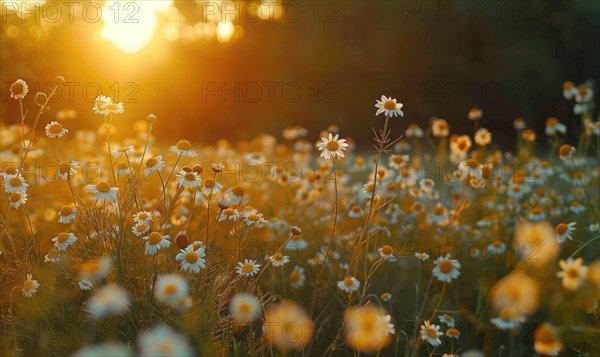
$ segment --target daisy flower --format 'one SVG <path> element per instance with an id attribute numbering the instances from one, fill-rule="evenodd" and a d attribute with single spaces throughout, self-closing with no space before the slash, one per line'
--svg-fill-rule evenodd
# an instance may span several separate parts
<path id="1" fill-rule="evenodd" d="M 584 205 L 577 201 L 573 201 L 569 206 L 569 210 L 574 213 L 577 214 L 579 214 L 585 211 L 586 209 Z"/>
<path id="2" fill-rule="evenodd" d="M 11 84 L 10 89 L 10 97 L 14 99 L 24 99 L 28 92 L 28 87 L 27 83 L 23 80 L 22 79 L 18 79 L 13 83 Z"/>
<path id="3" fill-rule="evenodd" d="M 442 315 L 440 315 L 439 318 L 440 322 L 450 328 L 455 326 L 455 322 L 454 318 L 450 315 L 446 314 Z"/>
<path id="4" fill-rule="evenodd" d="M 116 187 L 112 187 L 105 181 L 101 181 L 94 185 L 87 185 L 88 192 L 89 192 L 95 195 L 95 199 L 102 202 L 105 201 L 111 203 L 115 202 L 117 199 L 117 194 L 119 189 Z"/>
<path id="5" fill-rule="evenodd" d="M 330 132 L 328 138 L 322 137 L 320 142 L 316 144 L 317 148 L 321 151 L 321 157 L 327 160 L 332 159 L 340 158 L 344 157 L 344 151 L 347 150 L 348 145 L 345 139 L 338 139 L 339 135 L 337 133 L 334 137 Z"/>
<path id="6" fill-rule="evenodd" d="M 221 214 L 219 217 L 218 223 L 227 220 L 233 221 L 237 220 L 240 216 L 240 212 L 236 209 L 232 208 L 229 208 L 222 210 Z"/>
<path id="7" fill-rule="evenodd" d="M 300 266 L 296 265 L 298 266 L 295 266 L 292 272 L 290 273 L 289 278 L 292 288 L 297 289 L 303 286 L 305 282 L 305 274 L 304 269 Z"/>
<path id="8" fill-rule="evenodd" d="M 459 338 L 461 334 L 459 330 L 455 328 L 449 328 L 446 332 L 446 336 L 452 339 L 457 339 Z M 459 355 L 454 355 L 457 356 Z M 448 356 L 450 356 L 449 354 Z"/>
<path id="9" fill-rule="evenodd" d="M 151 158 L 146 159 L 144 174 L 145 176 L 149 176 L 151 172 L 158 172 L 162 171 L 165 167 L 166 163 L 161 155 L 158 155 L 158 156 Z"/>
<path id="10" fill-rule="evenodd" d="M 181 249 L 179 254 L 176 256 L 176 260 L 180 261 L 182 266 L 182 271 L 192 271 L 198 273 L 201 268 L 205 268 L 205 248 L 201 246 L 196 248 L 191 244 L 184 249 Z"/>
<path id="11" fill-rule="evenodd" d="M 254 295 L 247 293 L 239 293 L 234 296 L 229 305 L 229 310 L 232 316 L 234 321 L 238 324 L 248 324 L 252 322 L 258 318 L 261 311 L 261 306 L 260 302 Z"/>
<path id="12" fill-rule="evenodd" d="M 12 192 L 16 192 L 25 191 L 29 185 L 26 182 L 23 177 L 19 174 L 14 174 L 10 175 L 5 175 L 4 178 L 4 188 L 7 193 Z"/>
<path id="13" fill-rule="evenodd" d="M 189 286 L 187 280 L 181 276 L 176 274 L 161 275 L 157 280 L 154 292 L 154 297 L 158 302 L 169 305 L 175 305 L 180 299 L 189 297 Z"/>
<path id="14" fill-rule="evenodd" d="M 188 172 L 182 169 L 178 172 L 176 180 L 182 187 L 188 187 L 195 188 L 200 186 L 202 182 L 201 178 L 195 173 L 196 172 L 190 171 Z"/>
<path id="15" fill-rule="evenodd" d="M 213 179 L 211 178 L 207 178 L 204 182 L 204 186 L 202 189 L 203 194 L 207 197 L 209 197 L 217 193 L 221 192 L 222 186 L 222 185 L 217 182 Z"/>
<path id="16" fill-rule="evenodd" d="M 75 175 L 77 171 L 76 170 L 79 166 L 79 162 L 77 161 L 62 161 L 58 166 L 57 172 L 56 175 L 56 179 L 61 179 L 66 180 Z"/>
<path id="17" fill-rule="evenodd" d="M 415 257 L 419 259 L 424 262 L 425 260 L 426 262 L 429 258 L 429 254 L 425 252 L 415 252 Z"/>
<path id="18" fill-rule="evenodd" d="M 250 277 L 255 275 L 259 270 L 260 266 L 255 260 L 245 259 L 244 263 L 240 262 L 237 263 L 236 272 L 237 273 L 241 276 Z"/>
<path id="19" fill-rule="evenodd" d="M 347 277 L 342 280 L 337 282 L 338 288 L 349 293 L 356 291 L 357 291 L 360 286 L 360 281 L 357 279 L 353 277 Z"/>
<path id="20" fill-rule="evenodd" d="M 446 120 L 437 118 L 434 118 L 432 122 L 431 128 L 432 130 L 432 135 L 435 137 L 445 137 L 449 136 L 450 131 L 449 130 L 449 126 Z"/>
<path id="21" fill-rule="evenodd" d="M 387 245 L 384 245 L 384 246 L 378 249 L 378 251 L 381 257 L 385 260 L 389 259 L 394 258 L 394 250 L 391 246 Z"/>
<path id="22" fill-rule="evenodd" d="M 16 192 L 11 192 L 9 196 L 10 207 L 15 208 L 19 208 L 20 206 L 25 204 L 27 200 L 27 195 L 26 191 L 18 191 Z"/>
<path id="23" fill-rule="evenodd" d="M 63 206 L 59 212 L 58 222 L 64 224 L 70 224 L 76 217 L 76 208 L 72 206 L 66 205 L 68 206 Z"/>
<path id="24" fill-rule="evenodd" d="M 191 157 L 195 157 L 196 155 L 194 151 L 193 152 L 191 144 L 189 141 L 185 140 L 180 140 L 175 146 L 171 146 L 169 150 L 171 152 L 173 152 L 183 156 Z"/>
<path id="25" fill-rule="evenodd" d="M 170 236 L 166 235 L 162 235 L 158 232 L 152 232 L 147 236 L 143 238 L 146 242 L 145 247 L 145 254 L 149 255 L 153 254 L 157 254 L 158 250 L 164 248 L 168 248 L 171 244 L 170 240 Z"/>
<path id="26" fill-rule="evenodd" d="M 28 297 L 29 298 L 33 296 L 37 291 L 40 285 L 37 280 L 32 279 L 32 274 L 27 274 L 27 279 L 23 282 L 23 286 L 21 290 L 22 293 L 24 297 Z"/>
<path id="27" fill-rule="evenodd" d="M 363 216 L 364 213 L 362 208 L 358 205 L 353 205 L 349 211 L 348 210 L 348 215 L 350 218 L 357 219 Z"/>
<path id="28" fill-rule="evenodd" d="M 247 226 L 254 226 L 258 225 L 262 223 L 267 223 L 267 220 L 263 218 L 263 214 L 261 213 L 254 213 L 250 212 L 245 215 L 245 222 Z"/>
<path id="29" fill-rule="evenodd" d="M 380 299 L 385 302 L 387 302 L 391 300 L 393 296 L 391 293 L 386 292 L 382 294 L 381 293 Z"/>
<path id="30" fill-rule="evenodd" d="M 104 111 L 107 106 L 112 103 L 112 98 L 106 96 L 100 95 L 95 99 L 95 103 L 93 109 L 96 115 L 97 114 L 104 114 Z"/>
<path id="31" fill-rule="evenodd" d="M 118 158 L 123 156 L 127 156 L 129 154 L 134 152 L 135 151 L 134 146 L 129 146 L 127 147 L 122 147 L 116 150 L 112 153 L 112 155 L 114 158 Z"/>
<path id="32" fill-rule="evenodd" d="M 468 118 L 471 120 L 477 120 L 481 118 L 482 116 L 482 110 L 478 108 L 471 108 L 468 114 Z"/>
<path id="33" fill-rule="evenodd" d="M 557 273 L 557 277 L 562 278 L 562 284 L 566 289 L 574 291 L 578 289 L 584 282 L 587 275 L 587 267 L 583 265 L 583 259 L 580 257 L 576 259 L 569 258 L 565 261 L 566 260 L 559 260 L 559 265 L 561 268 L 563 270 Z"/>
<path id="34" fill-rule="evenodd" d="M 283 254 L 279 252 L 271 256 L 266 255 L 265 260 L 270 260 L 272 265 L 275 267 L 279 267 L 283 266 L 290 261 L 288 256 L 283 255 Z"/>
<path id="35" fill-rule="evenodd" d="M 95 112 L 98 114 L 102 114 L 106 116 L 110 115 L 111 114 L 120 114 L 124 112 L 124 103 L 121 102 L 117 103 L 111 101 L 111 102 L 105 105 L 103 110 L 102 110 L 98 113 L 99 112 Z"/>
<path id="36" fill-rule="evenodd" d="M 77 237 L 72 233 L 67 233 L 63 232 L 58 234 L 56 237 L 52 238 L 52 240 L 54 243 L 55 248 L 59 251 L 63 251 L 67 249 L 70 245 L 77 241 Z"/>
<path id="37" fill-rule="evenodd" d="M 85 291 L 91 290 L 93 286 L 93 282 L 92 282 L 88 280 L 84 279 L 78 282 L 79 289 Z"/>
<path id="38" fill-rule="evenodd" d="M 195 355 L 194 351 L 184 336 L 175 332 L 166 326 L 158 326 L 151 329 L 143 331 L 139 334 L 138 341 L 139 350 L 142 357 L 168 356 L 187 357 L 191 357 Z"/>
<path id="39" fill-rule="evenodd" d="M 534 340 L 534 348 L 537 353 L 542 355 L 557 356 L 559 352 L 563 349 L 563 344 L 561 341 L 559 332 L 552 324 L 548 323 L 544 323 L 536 329 L 533 336 Z"/>
<path id="40" fill-rule="evenodd" d="M 433 273 L 439 281 L 448 283 L 457 278 L 460 274 L 459 270 L 461 266 L 460 262 L 454 259 L 450 259 L 450 254 L 446 254 L 446 256 L 441 256 L 437 258 L 434 262 L 436 265 L 433 270 Z"/>
<path id="41" fill-rule="evenodd" d="M 59 138 L 63 136 L 68 133 L 68 130 L 64 128 L 61 124 L 55 121 L 51 122 L 45 126 L 45 130 L 46 134 L 49 138 Z"/>
<path id="42" fill-rule="evenodd" d="M 475 134 L 474 136 L 474 140 L 477 145 L 484 147 L 488 145 L 492 142 L 492 135 L 489 130 L 488 130 L 484 128 L 480 128 Z"/>
<path id="43" fill-rule="evenodd" d="M 150 229 L 150 224 L 144 221 L 140 221 L 136 223 L 135 223 L 133 227 L 131 229 L 133 234 L 137 236 L 144 236 Z"/>
<path id="44" fill-rule="evenodd" d="M 51 248 L 45 256 L 44 258 L 44 262 L 51 263 L 55 263 L 61 260 L 57 249 Z"/>
<path id="45" fill-rule="evenodd" d="M 421 325 L 420 330 L 420 338 L 433 346 L 437 346 L 441 344 L 441 340 L 438 337 L 444 334 L 440 330 L 440 326 L 432 324 L 427 320 Z"/>
<path id="46" fill-rule="evenodd" d="M 558 133 L 563 134 L 565 134 L 567 130 L 566 126 L 558 121 L 558 119 L 554 117 L 551 117 L 546 120 L 545 134 L 548 136 L 554 136 Z"/>
<path id="47" fill-rule="evenodd" d="M 130 303 L 130 297 L 128 293 L 116 284 L 110 284 L 103 287 L 99 290 L 88 300 L 87 305 L 89 311 L 95 318 L 101 318 L 113 315 L 121 315 L 128 310 Z"/>
<path id="48" fill-rule="evenodd" d="M 560 159 L 566 162 L 567 162 L 572 158 L 576 151 L 575 147 L 572 146 L 567 144 L 564 144 L 560 146 L 559 151 L 559 155 Z"/>
<path id="49" fill-rule="evenodd" d="M 514 329 L 519 327 L 521 323 L 525 320 L 523 317 L 519 316 L 515 308 L 510 306 L 500 309 L 499 316 L 490 320 L 492 324 L 493 324 L 500 330 L 509 330 Z"/>
<path id="50" fill-rule="evenodd" d="M 144 222 L 149 223 L 152 221 L 153 215 L 148 211 L 142 211 L 135 213 L 133 216 L 133 220 L 135 223 Z"/>
<path id="51" fill-rule="evenodd" d="M 375 107 L 379 109 L 376 112 L 376 116 L 382 113 L 387 117 L 403 116 L 403 112 L 401 110 L 404 104 L 397 103 L 396 99 L 389 98 L 382 94 L 381 100 L 376 100 Z"/>
<path id="52" fill-rule="evenodd" d="M 560 244 L 564 243 L 568 240 L 572 239 L 573 233 L 575 229 L 576 222 L 572 222 L 567 224 L 561 223 L 556 226 L 555 229 L 557 235 L 557 239 Z"/>
<path id="53" fill-rule="evenodd" d="M 488 245 L 487 247 L 487 251 L 493 254 L 500 255 L 504 253 L 506 248 L 506 244 L 497 240 L 495 240 L 495 241 Z"/>
<path id="54" fill-rule="evenodd" d="M 386 315 L 380 308 L 370 305 L 356 308 L 352 307 L 347 310 L 344 317 L 345 331 L 345 337 L 346 341 L 350 347 L 361 352 L 372 354 L 386 347 L 391 341 L 391 335 L 395 334 L 395 329 L 394 325 L 390 323 L 392 316 Z"/>

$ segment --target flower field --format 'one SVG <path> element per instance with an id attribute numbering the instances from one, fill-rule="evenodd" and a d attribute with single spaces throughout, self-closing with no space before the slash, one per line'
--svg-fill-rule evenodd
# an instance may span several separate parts
<path id="1" fill-rule="evenodd" d="M 97 130 L 70 130 L 68 121 L 52 120 L 47 113 L 51 99 L 66 80 L 59 76 L 41 92 L 30 92 L 26 81 L 16 80 L 10 87 L 11 99 L 19 104 L 19 123 L 0 126 L 2 186 L 0 203 L 2 355 L 147 356 L 359 356 L 514 356 L 537 355 L 593 356 L 600 351 L 600 204 L 600 123 L 594 120 L 593 91 L 587 84 L 564 83 L 563 96 L 572 101 L 580 123 L 562 123 L 554 117 L 546 120 L 545 135 L 536 134 L 522 118 L 514 120 L 514 151 L 500 151 L 492 133 L 482 126 L 485 113 L 474 107 L 462 119 L 474 129 L 461 133 L 452 132 L 453 121 L 433 117 L 425 129 L 404 120 L 403 105 L 394 98 L 365 99 L 363 105 L 374 109 L 372 149 L 360 151 L 352 138 L 344 136 L 344 128 L 332 125 L 315 134 L 299 126 L 237 142 L 221 140 L 214 147 L 188 141 L 163 142 L 154 137 L 169 120 L 152 114 L 152 103 L 146 103 L 149 115 L 131 125 L 125 104 L 101 95 L 82 117 L 97 122 Z M 577 133 L 577 145 L 564 142 L 567 131 Z"/>

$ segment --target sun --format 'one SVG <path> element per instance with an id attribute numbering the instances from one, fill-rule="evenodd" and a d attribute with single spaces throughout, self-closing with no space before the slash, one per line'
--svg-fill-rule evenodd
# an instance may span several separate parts
<path id="1" fill-rule="evenodd" d="M 118 48 L 127 53 L 134 53 L 139 51 L 148 45 L 153 38 L 157 26 L 158 18 L 157 14 L 168 10 L 173 4 L 173 0 L 147 1 L 135 0 L 126 2 L 118 1 L 107 1 L 102 9 L 102 18 L 104 22 L 104 26 L 100 33 L 101 37 L 112 42 Z"/>

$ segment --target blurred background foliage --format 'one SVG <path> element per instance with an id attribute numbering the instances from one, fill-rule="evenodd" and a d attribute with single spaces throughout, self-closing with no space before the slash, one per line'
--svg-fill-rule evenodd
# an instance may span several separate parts
<path id="1" fill-rule="evenodd" d="M 2 106 L 0 113 L 3 124 L 18 121 L 18 103 L 10 99 L 8 88 L 17 77 L 28 81 L 33 92 L 60 74 L 70 83 L 72 95 L 65 91 L 51 109 L 52 116 L 63 108 L 75 109 L 78 118 L 66 124 L 70 129 L 95 128 L 99 125 L 90 108 L 98 90 L 126 104 L 124 120 L 133 122 L 153 112 L 161 122 L 156 133 L 160 140 L 191 139 L 197 144 L 213 144 L 218 138 L 247 139 L 263 131 L 278 134 L 288 125 L 303 125 L 314 135 L 332 123 L 340 127 L 344 136 L 351 136 L 366 148 L 370 139 L 375 100 L 385 93 L 405 104 L 401 129 L 413 121 L 425 127 L 433 116 L 447 119 L 454 131 L 470 133 L 472 128 L 465 116 L 471 107 L 480 107 L 484 113 L 482 124 L 494 133 L 496 141 L 511 145 L 513 119 L 522 117 L 540 133 L 548 116 L 555 116 L 575 130 L 576 124 L 570 103 L 562 98 L 562 82 L 572 79 L 576 84 L 599 77 L 600 2 L 595 0 L 369 1 L 275 1 L 254 2 L 164 1 L 136 1 L 138 25 L 111 28 L 112 35 L 105 32 L 115 11 L 109 12 L 110 2 L 96 2 L 105 9 L 98 22 L 83 14 L 81 5 L 73 9 L 74 21 L 68 18 L 67 6 L 59 1 L 3 1 L 1 54 Z M 14 3 L 39 3 L 40 16 L 14 14 Z M 213 5 L 239 9 L 237 15 L 218 13 Z M 274 12 L 259 17 L 256 10 L 266 7 Z M 298 87 L 303 94 L 296 102 L 293 98 Z M 223 93 L 220 88 L 222 84 L 234 92 Z M 57 6 L 64 10 L 57 18 Z M 269 99 L 269 88 L 275 89 Z"/>

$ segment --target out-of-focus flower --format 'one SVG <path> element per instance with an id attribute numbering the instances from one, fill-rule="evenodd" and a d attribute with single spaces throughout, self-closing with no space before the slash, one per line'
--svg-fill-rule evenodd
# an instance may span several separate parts
<path id="1" fill-rule="evenodd" d="M 435 137 L 448 137 L 450 132 L 449 127 L 449 126 L 446 120 L 437 118 L 432 118 L 432 126 L 431 124 L 432 131 L 432 135 Z"/>
<path id="2" fill-rule="evenodd" d="M 138 337 L 138 344 L 141 357 L 169 356 L 176 357 L 191 357 L 195 355 L 194 351 L 188 342 L 185 337 L 175 332 L 168 327 L 160 325 L 141 332 Z"/>
<path id="3" fill-rule="evenodd" d="M 471 120 L 476 120 L 481 119 L 482 115 L 482 110 L 474 107 L 475 108 L 471 108 L 468 114 L 468 118 Z"/>
<path id="4" fill-rule="evenodd" d="M 562 278 L 562 284 L 566 289 L 574 291 L 578 289 L 584 282 L 586 278 L 588 269 L 587 267 L 583 265 L 583 259 L 580 257 L 574 260 L 570 258 L 566 260 L 560 260 L 559 265 L 561 268 L 563 270 L 557 273 L 557 277 Z"/>
<path id="5" fill-rule="evenodd" d="M 544 323 L 537 328 L 534 333 L 534 348 L 536 352 L 542 355 L 549 356 L 556 356 L 562 350 L 563 346 L 558 330 L 550 323 Z"/>
<path id="6" fill-rule="evenodd" d="M 539 287 L 538 282 L 524 273 L 519 271 L 514 271 L 504 277 L 493 286 L 490 293 L 492 305 L 496 311 L 500 311 L 502 308 L 511 307 L 515 309 L 518 316 L 528 316 L 537 310 L 539 303 Z"/>
<path id="7" fill-rule="evenodd" d="M 154 294 L 155 299 L 161 303 L 173 306 L 183 298 L 187 298 L 189 294 L 189 286 L 187 280 L 181 276 L 176 274 L 166 274 L 168 275 L 163 275 L 157 278 Z"/>
<path id="8" fill-rule="evenodd" d="M 565 134 L 567 129 L 565 125 L 559 122 L 557 118 L 553 117 L 551 117 L 546 120 L 545 134 L 549 136 L 554 136 L 558 133 L 563 134 Z"/>
<path id="9" fill-rule="evenodd" d="M 88 345 L 83 347 L 74 354 L 73 357 L 98 357 L 102 356 L 121 357 L 133 357 L 133 355 L 126 345 L 116 343 L 106 342 L 102 343 L 93 345 Z"/>
<path id="10" fill-rule="evenodd" d="M 6 192 L 19 192 L 26 191 L 27 187 L 29 186 L 26 182 L 24 178 L 19 174 L 11 174 L 13 175 L 6 174 L 4 177 L 4 188 Z"/>
<path id="11" fill-rule="evenodd" d="M 113 315 L 120 315 L 124 313 L 129 309 L 130 301 L 130 297 L 127 292 L 117 285 L 113 284 L 109 284 L 98 290 L 87 302 L 88 311 L 96 318 L 101 318 Z"/>
<path id="12" fill-rule="evenodd" d="M 288 300 L 284 300 L 276 305 L 270 305 L 265 312 L 265 321 L 263 326 L 263 330 L 266 338 L 270 344 L 284 351 L 289 351 L 299 349 L 308 344 L 312 338 L 313 334 L 313 323 L 302 307 Z"/>
<path id="13" fill-rule="evenodd" d="M 237 293 L 232 299 L 229 305 L 229 310 L 235 322 L 239 324 L 248 324 L 256 320 L 261 312 L 261 306 L 260 302 L 254 295 L 246 293 Z"/>
<path id="14" fill-rule="evenodd" d="M 303 286 L 305 282 L 305 274 L 304 269 L 300 266 L 296 265 L 298 266 L 295 266 L 292 272 L 290 273 L 289 278 L 292 288 L 297 289 Z"/>
<path id="15" fill-rule="evenodd" d="M 371 305 L 357 308 L 351 308 L 346 311 L 345 318 L 345 339 L 349 346 L 354 349 L 369 354 L 380 350 L 389 344 L 395 331 L 394 325 L 390 323 L 391 315 L 387 315 L 380 309 Z"/>
<path id="16" fill-rule="evenodd" d="M 572 235 L 575 230 L 575 228 L 576 222 L 572 222 L 567 224 L 561 223 L 556 226 L 555 229 L 557 236 L 557 241 L 561 244 L 565 243 L 568 240 L 572 239 Z"/>
<path id="17" fill-rule="evenodd" d="M 560 246 L 557 241 L 554 229 L 547 221 L 532 223 L 523 221 L 518 223 L 515 230 L 514 248 L 518 253 L 523 262 L 531 264 L 534 266 L 542 266 L 551 261 L 556 257 L 560 250 Z"/>
<path id="18" fill-rule="evenodd" d="M 76 217 L 76 212 L 77 212 L 75 207 L 68 205 L 67 206 L 63 206 L 59 212 L 58 222 L 64 224 L 70 224 Z"/>
<path id="19" fill-rule="evenodd" d="M 511 306 L 508 306 L 500 309 L 498 317 L 490 319 L 492 323 L 500 330 L 510 330 L 518 328 L 525 319 L 521 315 L 520 317 L 515 308 Z"/>
<path id="20" fill-rule="evenodd" d="M 485 146 L 489 145 L 492 141 L 492 135 L 488 130 L 484 128 L 480 128 L 475 134 L 474 139 L 475 143 L 482 147 Z"/>

